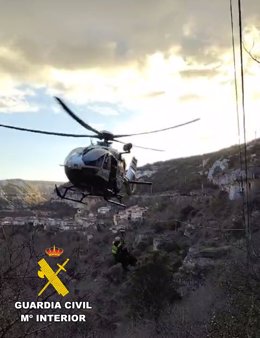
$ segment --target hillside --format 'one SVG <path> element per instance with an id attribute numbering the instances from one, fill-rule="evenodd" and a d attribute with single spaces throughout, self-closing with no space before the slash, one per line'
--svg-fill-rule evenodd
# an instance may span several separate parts
<path id="1" fill-rule="evenodd" d="M 45 323 L 37 323 L 38 337 L 53 336 L 133 338 L 143 337 L 212 338 L 228 337 L 232 338 L 259 337 L 260 317 L 259 289 L 260 281 L 259 259 L 260 255 L 260 207 L 259 170 L 260 140 L 248 143 L 248 206 L 245 202 L 245 186 L 241 191 L 241 180 L 245 183 L 245 167 L 240 168 L 239 150 L 236 146 L 210 154 L 156 163 L 139 168 L 139 178 L 153 180 L 153 192 L 137 190 L 136 194 L 126 199 L 127 208 L 112 207 L 106 214 L 97 214 L 97 206 L 108 205 L 105 201 L 96 202 L 79 210 L 72 223 L 78 226 L 77 230 L 67 230 L 54 228 L 5 226 L 0 237 L 1 245 L 4 249 L 1 262 L 4 285 L 0 301 L 6 303 L 11 291 L 13 299 L 37 299 L 38 280 L 34 278 L 36 261 L 43 256 L 45 248 L 54 244 L 64 249 L 71 264 L 64 278 L 70 289 L 68 301 L 90 301 L 93 308 L 88 314 L 88 323 L 75 323 L 68 326 L 64 323 L 56 323 L 48 328 Z M 138 260 L 137 267 L 130 267 L 128 272 L 124 272 L 120 264 L 115 264 L 111 255 L 111 245 L 116 235 L 120 234 L 120 230 L 124 229 L 127 247 Z M 0 321 L 11 337 L 26 334 L 28 328 L 25 323 L 18 323 L 9 329 L 9 319 L 19 318 L 19 311 L 15 311 L 10 303 L 10 314 L 0 316 Z M 14 291 L 18 276 L 28 270 L 26 276 L 33 277 L 31 281 L 23 277 L 21 292 Z M 46 295 L 47 299 L 58 301 L 59 297 L 49 291 Z M 19 182 L 18 186 L 28 190 L 27 182 Z M 10 254 L 19 245 L 20 256 Z M 55 213 L 56 206 L 50 213 Z M 51 313 L 59 313 L 57 309 Z"/>
<path id="2" fill-rule="evenodd" d="M 208 178 L 209 171 L 215 162 L 224 159 L 228 164 L 229 171 L 240 168 L 240 155 L 238 146 L 232 146 L 232 147 L 207 154 L 177 159 L 145 165 L 145 166 L 138 168 L 138 177 L 145 180 L 146 179 L 153 182 L 153 194 L 168 192 L 188 193 L 194 190 L 199 190 L 203 187 L 205 189 L 217 189 L 216 185 L 211 182 Z M 18 207 L 24 207 L 48 201 L 55 196 L 53 194 L 55 184 L 60 185 L 62 182 L 32 181 L 17 179 L 10 179 L 8 180 L 0 180 L 0 209 Z M 247 159 L 249 171 L 253 167 L 260 168 L 260 139 L 252 142 L 247 145 Z M 140 192 L 149 193 L 149 188 L 137 186 L 137 196 Z M 242 159 L 244 158 L 244 149 L 241 145 Z"/>
<path id="3" fill-rule="evenodd" d="M 149 178 L 153 183 L 153 192 L 178 191 L 182 193 L 185 193 L 195 189 L 201 188 L 202 183 L 206 187 L 212 188 L 212 185 L 207 177 L 209 170 L 217 160 L 221 160 L 226 159 L 231 170 L 240 169 L 240 155 L 239 146 L 236 145 L 229 148 L 223 149 L 216 152 L 185 158 L 176 159 L 163 162 L 157 162 L 152 164 L 148 164 L 140 168 L 139 169 L 139 177 Z M 260 167 L 260 138 L 247 144 L 247 161 L 249 167 L 253 166 Z M 241 150 L 243 162 L 244 165 L 244 148 L 241 144 Z"/>
<path id="4" fill-rule="evenodd" d="M 49 200 L 53 193 L 55 184 L 61 184 L 57 182 L 37 181 L 27 181 L 19 179 L 10 179 L 8 180 L 0 180 L 0 210 L 3 209 L 16 210 L 14 209 L 24 208 L 39 204 Z"/>

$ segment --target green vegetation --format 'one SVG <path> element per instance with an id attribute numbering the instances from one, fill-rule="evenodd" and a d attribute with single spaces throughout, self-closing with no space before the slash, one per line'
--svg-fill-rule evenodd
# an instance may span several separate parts
<path id="1" fill-rule="evenodd" d="M 133 274 L 130 279 L 130 287 L 127 296 L 127 301 L 129 308 L 129 315 L 135 320 L 143 318 L 149 318 L 158 321 L 167 306 L 168 306 L 180 298 L 180 297 L 176 290 L 176 286 L 173 281 L 173 274 L 174 272 L 170 264 L 170 260 L 168 255 L 155 252 L 146 257 L 143 262 Z"/>
<path id="2" fill-rule="evenodd" d="M 208 337 L 212 338 L 227 337 L 231 338 L 260 337 L 260 301 L 259 297 L 260 291 L 259 277 L 254 271 L 249 278 L 249 272 L 247 269 L 246 264 L 243 260 L 239 262 L 237 260 L 232 262 L 228 262 L 217 278 L 218 283 L 222 290 L 223 294 L 223 299 L 222 303 L 215 307 L 211 318 Z"/>

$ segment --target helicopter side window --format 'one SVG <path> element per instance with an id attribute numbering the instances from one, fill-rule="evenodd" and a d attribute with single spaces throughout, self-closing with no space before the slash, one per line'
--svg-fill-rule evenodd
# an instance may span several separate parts
<path id="1" fill-rule="evenodd" d="M 111 160 L 110 162 L 110 156 L 108 155 L 106 155 L 104 161 L 103 165 L 103 169 L 105 169 L 109 170 L 110 168 L 110 164 Z"/>

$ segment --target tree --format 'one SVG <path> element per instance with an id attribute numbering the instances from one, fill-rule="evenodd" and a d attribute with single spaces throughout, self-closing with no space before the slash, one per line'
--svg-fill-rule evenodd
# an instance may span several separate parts
<path id="1" fill-rule="evenodd" d="M 241 259 L 227 262 L 223 270 L 216 279 L 223 293 L 222 301 L 221 304 L 216 305 L 213 311 L 209 327 L 208 337 L 212 338 L 223 337 L 237 338 L 252 337 L 259 337 L 260 331 L 260 301 L 259 297 L 260 291 L 259 280 L 260 282 L 259 276 L 255 274 L 249 274 L 248 268 L 243 260 L 243 256 Z"/>
<path id="2" fill-rule="evenodd" d="M 243 47 L 244 49 L 251 58 L 256 62 L 260 64 L 260 58 L 252 54 L 252 51 L 251 53 L 252 47 L 251 50 L 248 50 L 243 43 Z"/>
<path id="3" fill-rule="evenodd" d="M 130 287 L 127 296 L 127 301 L 129 305 L 129 315 L 135 320 L 143 318 L 151 319 L 157 322 L 167 306 L 173 303 L 175 300 L 180 299 L 180 296 L 176 290 L 176 286 L 173 279 L 173 274 L 174 272 L 170 264 L 169 256 L 165 254 L 161 254 L 160 252 L 154 252 L 146 258 L 144 262 L 133 274 L 130 280 Z"/>

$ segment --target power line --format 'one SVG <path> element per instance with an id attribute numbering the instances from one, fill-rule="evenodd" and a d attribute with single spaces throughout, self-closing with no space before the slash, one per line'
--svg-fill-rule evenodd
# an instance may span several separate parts
<path id="1" fill-rule="evenodd" d="M 237 69 L 236 58 L 235 47 L 234 28 L 233 15 L 233 11 L 232 0 L 230 0 L 230 9 L 231 23 L 232 43 L 233 59 L 234 71 L 235 89 L 236 107 L 237 127 L 238 136 L 239 150 L 240 167 L 241 173 L 243 168 L 242 165 L 242 158 L 241 143 L 240 128 L 239 113 L 238 94 L 238 85 L 236 69 Z"/>
<path id="2" fill-rule="evenodd" d="M 241 141 L 240 130 L 239 109 L 238 87 L 237 72 L 237 65 L 236 58 L 235 45 L 234 28 L 233 11 L 232 0 L 230 0 L 230 14 L 231 28 L 232 42 L 233 62 L 234 72 L 235 92 L 236 108 L 237 128 L 238 138 L 239 148 L 239 152 L 240 174 L 240 182 L 242 190 L 242 204 L 243 202 L 242 215 L 244 222 L 246 218 L 245 201 L 244 189 L 243 174 L 242 176 L 243 170 L 242 152 Z M 245 230 L 245 235 L 247 236 L 246 222 L 245 221 L 244 232 Z"/>
<path id="3" fill-rule="evenodd" d="M 243 217 L 245 225 L 245 232 L 247 248 L 247 258 L 248 268 L 250 263 L 251 249 L 251 230 L 250 221 L 249 198 L 248 171 L 247 151 L 246 128 L 245 98 L 244 72 L 243 55 L 243 48 L 242 27 L 243 29 L 242 20 L 242 13 L 241 0 L 238 0 L 238 15 L 239 37 L 239 44 L 240 66 L 241 88 L 241 102 L 243 118 L 243 124 L 244 150 L 244 160 L 245 176 L 243 179 L 242 172 L 242 155 L 241 146 L 240 129 L 239 116 L 238 101 L 239 103 L 238 94 L 237 67 L 236 63 L 234 34 L 233 11 L 232 0 L 230 0 L 230 8 L 231 28 L 232 38 L 233 58 L 234 68 L 235 88 L 236 100 L 237 122 L 238 129 L 239 147 L 240 164 L 241 176 L 241 181 L 243 192 Z"/>
<path id="4" fill-rule="evenodd" d="M 244 141 L 245 173 L 245 194 L 246 204 L 245 223 L 246 233 L 247 247 L 247 251 L 248 261 L 249 261 L 251 253 L 250 247 L 251 241 L 251 228 L 250 224 L 249 205 L 249 198 L 248 175 L 248 170 L 247 155 L 246 124 L 245 101 L 244 77 L 243 55 L 243 51 L 242 24 L 242 15 L 241 0 L 238 0 L 239 25 L 239 32 L 240 54 L 240 60 L 241 82 L 242 105 L 243 119 L 243 123 Z"/>

